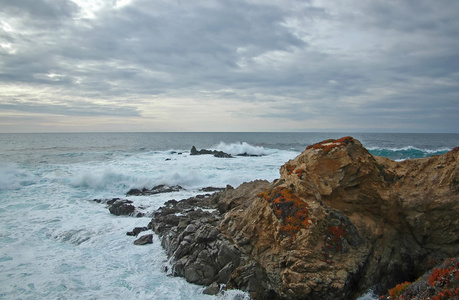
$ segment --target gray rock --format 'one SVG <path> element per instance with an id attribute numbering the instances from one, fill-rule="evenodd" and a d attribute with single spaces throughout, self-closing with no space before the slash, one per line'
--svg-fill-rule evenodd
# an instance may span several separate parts
<path id="1" fill-rule="evenodd" d="M 132 215 L 135 211 L 135 207 L 130 203 L 134 203 L 132 201 L 128 200 L 117 200 L 115 201 L 111 201 L 107 202 L 110 213 L 118 216 L 123 215 Z"/>
<path id="2" fill-rule="evenodd" d="M 204 289 L 203 294 L 212 295 L 217 295 L 220 291 L 220 287 L 218 283 L 214 282 L 213 283 L 208 286 L 208 287 Z"/>
<path id="3" fill-rule="evenodd" d="M 136 240 L 134 241 L 134 245 L 141 245 L 152 244 L 153 242 L 153 234 L 147 234 L 142 236 Z"/>
<path id="4" fill-rule="evenodd" d="M 145 231 L 149 229 L 146 227 L 136 227 L 130 232 L 125 233 L 129 236 L 135 236 L 137 237 L 139 233 Z"/>

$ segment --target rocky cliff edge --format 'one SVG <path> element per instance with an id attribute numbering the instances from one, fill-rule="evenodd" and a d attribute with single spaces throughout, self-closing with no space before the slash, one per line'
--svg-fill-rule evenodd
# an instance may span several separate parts
<path id="1" fill-rule="evenodd" d="M 185 277 L 188 281 L 209 286 L 207 292 L 216 293 L 222 286 L 248 291 L 254 299 L 354 299 L 370 288 L 380 294 L 401 282 L 414 280 L 446 258 L 459 256 L 459 147 L 441 156 L 397 162 L 385 158 L 372 156 L 355 138 L 345 137 L 340 139 L 324 141 L 307 147 L 305 151 L 281 167 L 279 179 L 271 183 L 260 181 L 245 183 L 235 189 L 229 187 L 224 191 L 204 198 L 170 202 L 157 211 L 149 226 L 161 236 L 163 245 L 171 258 L 173 274 Z"/>

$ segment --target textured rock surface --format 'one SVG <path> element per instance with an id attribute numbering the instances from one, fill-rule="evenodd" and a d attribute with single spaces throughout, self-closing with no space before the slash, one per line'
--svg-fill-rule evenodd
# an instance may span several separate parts
<path id="1" fill-rule="evenodd" d="M 216 156 L 214 157 L 223 158 L 231 158 L 233 157 L 229 154 L 222 151 L 212 150 L 202 149 L 198 151 L 195 146 L 192 146 L 191 150 L 190 151 L 190 155 L 206 155 L 210 154 Z"/>
<path id="2" fill-rule="evenodd" d="M 158 194 L 163 193 L 167 193 L 176 192 L 184 189 L 180 186 L 178 185 L 172 186 L 162 185 L 158 185 L 150 189 L 145 188 L 141 189 L 132 189 L 128 191 L 126 195 L 129 196 L 146 196 Z"/>
<path id="3" fill-rule="evenodd" d="M 153 234 L 148 234 L 144 235 L 134 241 L 134 245 L 141 245 L 152 244 L 153 242 Z"/>
<path id="4" fill-rule="evenodd" d="M 441 156 L 398 162 L 373 156 L 356 140 L 348 136 L 338 140 L 329 140 L 310 146 L 301 154 L 281 167 L 279 180 L 272 183 L 261 181 L 246 183 L 235 189 L 229 188 L 199 201 L 195 200 L 170 202 L 156 213 L 149 226 L 162 237 L 162 244 L 173 259 L 174 274 L 185 277 L 190 282 L 207 285 L 224 283 L 228 287 L 249 291 L 254 299 L 274 298 L 297 299 L 353 299 L 370 287 L 381 293 L 403 281 L 412 281 L 447 257 L 459 256 L 459 147 Z M 210 211 L 193 208 L 197 205 L 216 210 Z"/>
<path id="5" fill-rule="evenodd" d="M 380 298 L 381 300 L 385 299 L 390 300 L 401 300 L 405 299 L 416 300 L 432 299 L 437 300 L 442 300 L 459 299 L 459 258 L 448 258 L 440 265 L 439 265 L 425 273 L 423 276 L 412 283 L 406 282 L 401 283 L 388 291 L 388 293 Z"/>

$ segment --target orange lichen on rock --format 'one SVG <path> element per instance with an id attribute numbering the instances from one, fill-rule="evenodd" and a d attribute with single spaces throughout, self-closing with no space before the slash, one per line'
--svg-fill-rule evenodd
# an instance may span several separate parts
<path id="1" fill-rule="evenodd" d="M 287 175 L 291 175 L 295 168 L 295 167 L 289 164 L 286 164 L 285 166 L 287 171 Z"/>
<path id="2" fill-rule="evenodd" d="M 258 194 L 258 196 L 267 200 L 276 217 L 282 222 L 280 229 L 280 234 L 282 238 L 286 237 L 295 238 L 296 234 L 302 229 L 306 228 L 310 219 L 308 218 L 309 214 L 308 205 L 298 197 L 291 192 L 291 190 L 285 187 L 278 187 Z"/>
<path id="3" fill-rule="evenodd" d="M 329 264 L 333 263 L 330 260 L 333 254 L 340 252 L 344 250 L 344 246 L 345 240 L 348 235 L 348 233 L 344 228 L 342 224 L 336 226 L 329 226 L 325 232 L 325 242 L 323 248 L 322 254 L 324 258 L 323 260 Z"/>
<path id="4" fill-rule="evenodd" d="M 441 267 L 433 269 L 430 275 L 420 283 L 417 282 L 412 284 L 408 283 L 409 282 L 402 283 L 393 288 L 388 291 L 389 296 L 384 295 L 379 299 L 383 300 L 388 299 L 394 300 L 411 299 L 429 299 L 436 300 L 459 299 L 459 261 L 453 258 L 445 261 L 445 262 Z"/>
<path id="5" fill-rule="evenodd" d="M 447 267 L 443 268 L 434 269 L 432 273 L 428 278 L 428 282 L 431 287 L 438 288 L 442 289 L 432 296 L 432 300 L 459 299 L 459 262 L 455 259 L 450 259 Z"/>
<path id="6" fill-rule="evenodd" d="M 297 169 L 295 172 L 296 176 L 297 175 L 299 179 L 303 179 L 303 176 L 306 171 L 302 169 Z"/>
<path id="7" fill-rule="evenodd" d="M 395 299 L 400 296 L 403 291 L 412 283 L 408 282 L 404 282 L 397 285 L 393 288 L 388 291 L 389 295 L 392 298 L 390 299 Z"/>
<path id="8" fill-rule="evenodd" d="M 451 285 L 454 280 L 459 282 L 459 262 L 452 259 L 452 261 L 451 259 L 452 265 L 448 268 L 444 268 L 434 269 L 431 275 L 429 276 L 428 281 L 431 286 L 445 286 L 447 287 Z"/>
<path id="9" fill-rule="evenodd" d="M 349 144 L 353 139 L 353 138 L 349 136 L 338 139 L 334 140 L 335 139 L 330 139 L 311 145 L 310 145 L 305 149 L 322 149 L 324 155 L 326 154 L 332 149 L 339 146 Z"/>

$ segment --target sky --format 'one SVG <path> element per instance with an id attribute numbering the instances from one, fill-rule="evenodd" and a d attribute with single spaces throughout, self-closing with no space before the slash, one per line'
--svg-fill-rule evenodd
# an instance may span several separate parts
<path id="1" fill-rule="evenodd" d="M 254 131 L 322 131 L 375 132 L 459 132 L 459 0 L 351 0 L 345 1 L 317 0 L 163 0 L 0 0 L 0 132 L 61 132 Z"/>

